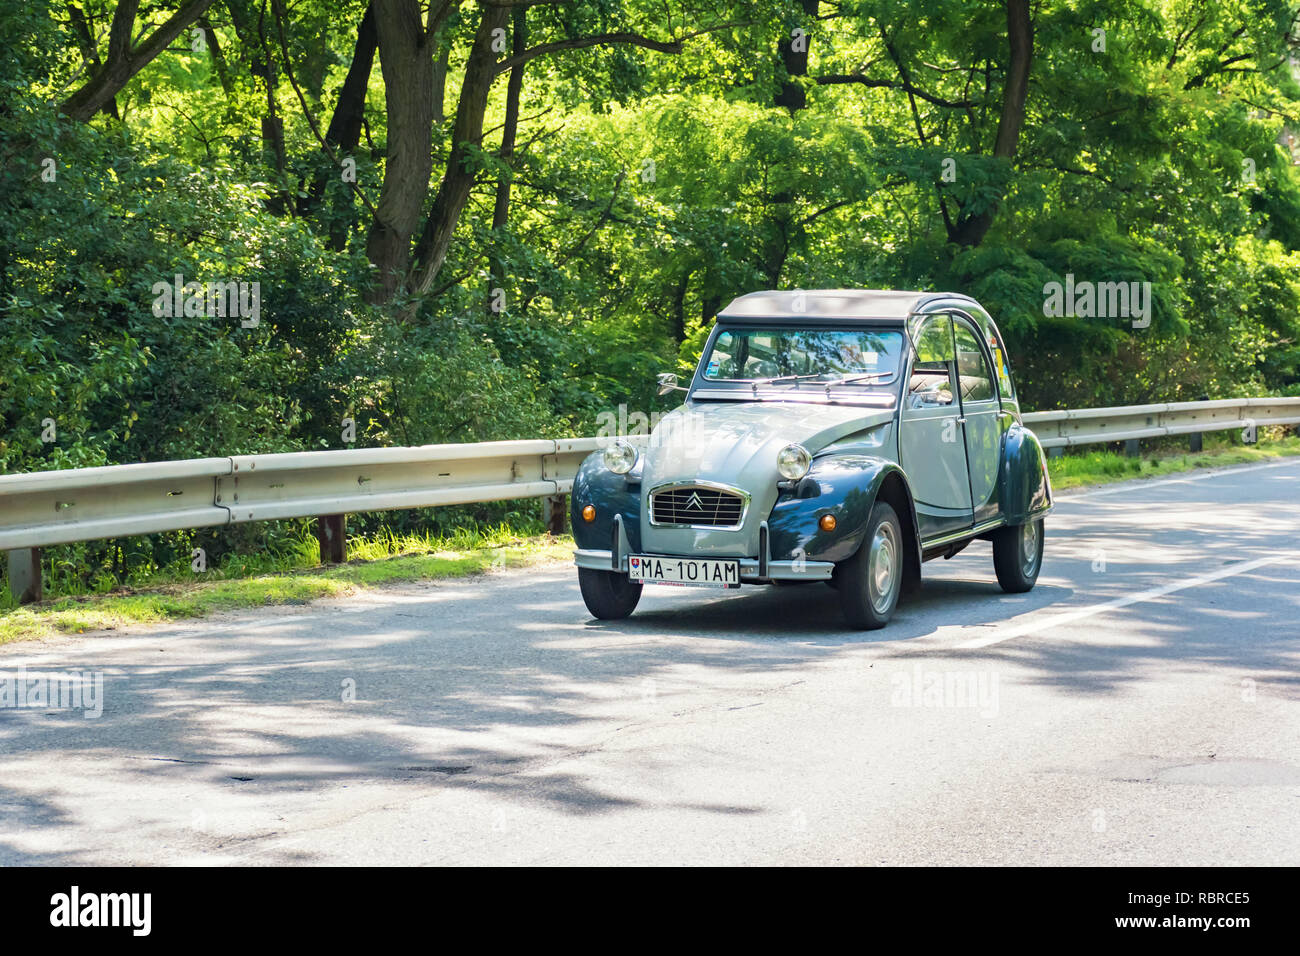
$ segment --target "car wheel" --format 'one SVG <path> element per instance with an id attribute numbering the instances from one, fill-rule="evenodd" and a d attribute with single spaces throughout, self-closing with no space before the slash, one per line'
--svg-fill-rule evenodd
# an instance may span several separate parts
<path id="1" fill-rule="evenodd" d="M 873 507 L 862 545 L 854 556 L 842 563 L 838 576 L 838 589 L 845 618 L 852 627 L 863 629 L 877 629 L 888 623 L 896 608 L 904 575 L 905 555 L 901 524 L 894 509 L 887 502 L 879 501 Z"/>
<path id="2" fill-rule="evenodd" d="M 994 565 L 998 582 L 1004 591 L 1011 593 L 1026 592 L 1033 588 L 1040 571 L 1044 549 L 1044 524 L 1042 518 L 1020 525 L 1001 528 L 992 535 Z"/>
<path id="3" fill-rule="evenodd" d="M 585 605 L 593 617 L 604 620 L 628 618 L 638 604 L 643 588 L 642 583 L 630 581 L 627 575 L 618 572 L 579 568 L 578 572 L 580 588 Z"/>

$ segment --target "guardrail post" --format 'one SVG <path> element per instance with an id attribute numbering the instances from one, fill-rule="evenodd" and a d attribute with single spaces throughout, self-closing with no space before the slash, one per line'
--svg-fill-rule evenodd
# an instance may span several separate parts
<path id="1" fill-rule="evenodd" d="M 11 592 L 19 604 L 33 603 L 41 600 L 43 592 L 41 568 L 41 548 L 36 548 L 7 551 L 8 563 L 8 574 Z"/>
<path id="2" fill-rule="evenodd" d="M 1140 454 L 1140 447 L 1138 439 L 1129 439 L 1125 441 L 1125 455 L 1129 457 L 1138 457 Z"/>
<path id="3" fill-rule="evenodd" d="M 322 564 L 341 563 L 346 562 L 346 514 L 336 514 L 317 517 L 316 522 L 316 534 L 320 547 L 320 559 Z"/>
<path id="4" fill-rule="evenodd" d="M 564 493 L 552 496 L 548 496 L 543 499 L 543 520 L 545 524 L 547 533 L 558 536 L 564 533 L 565 525 L 565 517 L 567 510 L 567 497 Z"/>
<path id="5" fill-rule="evenodd" d="M 1047 449 L 1047 454 L 1049 459 L 1058 459 L 1064 457 L 1065 451 L 1064 446 L 1056 446 Z"/>
<path id="6" fill-rule="evenodd" d="M 1203 433 L 1199 432 L 1189 434 L 1189 452 L 1198 453 L 1203 451 Z M 1199 397 L 1197 401 L 1208 401 L 1210 397 L 1206 394 Z"/>

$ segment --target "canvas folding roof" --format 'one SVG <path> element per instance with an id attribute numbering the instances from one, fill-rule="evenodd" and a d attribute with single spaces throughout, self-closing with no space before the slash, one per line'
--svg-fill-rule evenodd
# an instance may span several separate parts
<path id="1" fill-rule="evenodd" d="M 903 320 L 913 313 L 921 311 L 928 302 L 941 300 L 974 302 L 962 294 L 909 291 L 840 289 L 829 290 L 762 291 L 750 293 L 736 298 L 718 313 L 718 322 L 759 322 L 775 320 Z"/>

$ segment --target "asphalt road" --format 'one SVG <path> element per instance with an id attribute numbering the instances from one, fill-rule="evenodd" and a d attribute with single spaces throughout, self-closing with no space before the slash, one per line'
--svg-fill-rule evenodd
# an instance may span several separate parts
<path id="1" fill-rule="evenodd" d="M 1049 523 L 1044 568 L 1036 590 L 1013 598 L 996 588 L 988 544 L 925 566 L 925 586 L 882 632 L 852 633 L 841 626 L 834 593 L 821 584 L 727 592 L 649 588 L 631 620 L 605 625 L 587 616 L 568 565 L 381 591 L 356 599 L 229 615 L 188 624 L 0 647 L 0 674 L 102 671 L 103 714 L 92 720 L 71 709 L 0 709 L 0 864 L 750 864 L 1300 864 L 1300 460 L 1062 495 Z"/>

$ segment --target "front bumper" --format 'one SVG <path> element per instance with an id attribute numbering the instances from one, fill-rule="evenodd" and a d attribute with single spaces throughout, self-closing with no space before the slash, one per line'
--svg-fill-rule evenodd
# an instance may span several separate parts
<path id="1" fill-rule="evenodd" d="M 719 560 L 738 560 L 742 582 L 761 583 L 775 580 L 814 581 L 831 579 L 835 564 L 831 562 L 801 559 L 772 561 L 770 555 L 770 537 L 767 521 L 759 523 L 759 557 L 731 557 L 709 554 L 698 557 Z M 609 549 L 576 549 L 575 564 L 581 568 L 628 573 L 628 557 L 632 553 L 621 515 L 615 515 Z M 665 557 L 694 558 L 693 554 L 659 554 Z"/>
<path id="2" fill-rule="evenodd" d="M 739 560 L 741 581 L 756 583 L 774 580 L 800 580 L 805 581 L 830 580 L 835 565 L 830 562 L 801 560 L 797 561 L 767 561 L 766 575 L 763 575 L 758 558 L 716 558 L 712 555 L 707 555 L 710 559 L 723 560 Z M 628 554 L 622 554 L 616 559 L 612 551 L 606 550 L 580 550 L 575 550 L 575 563 L 578 567 L 608 571 L 617 569 L 625 574 L 628 570 Z M 673 555 L 672 557 L 694 557 L 691 555 Z"/>

